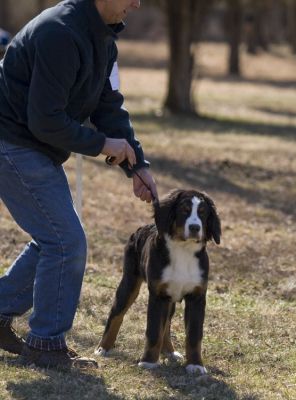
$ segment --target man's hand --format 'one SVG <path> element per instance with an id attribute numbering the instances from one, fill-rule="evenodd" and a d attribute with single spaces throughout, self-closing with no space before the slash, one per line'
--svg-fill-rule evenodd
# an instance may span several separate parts
<path id="1" fill-rule="evenodd" d="M 158 196 L 155 182 L 152 176 L 147 168 L 143 168 L 136 171 L 137 173 L 142 179 L 148 187 L 149 188 L 147 188 L 138 176 L 134 173 L 133 176 L 133 188 L 135 196 L 139 198 L 143 201 L 145 201 L 149 203 L 154 199 L 158 200 Z"/>
<path id="2" fill-rule="evenodd" d="M 109 157 L 115 158 L 114 159 L 111 165 L 117 165 L 124 161 L 126 159 L 127 159 L 130 166 L 133 167 L 134 164 L 136 164 L 136 157 L 135 153 L 133 149 L 126 140 L 127 139 L 118 139 L 106 138 L 105 144 L 101 152 L 103 154 Z"/>

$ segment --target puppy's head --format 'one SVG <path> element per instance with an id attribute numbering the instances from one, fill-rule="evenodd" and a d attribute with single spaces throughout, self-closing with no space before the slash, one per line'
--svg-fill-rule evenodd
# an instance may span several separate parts
<path id="1" fill-rule="evenodd" d="M 154 207 L 154 216 L 159 235 L 163 236 L 167 233 L 173 240 L 186 241 L 194 241 L 199 243 L 206 242 L 213 239 L 218 244 L 220 244 L 221 228 L 220 219 L 214 203 L 212 199 L 204 193 L 191 190 L 174 190 L 158 203 Z"/>

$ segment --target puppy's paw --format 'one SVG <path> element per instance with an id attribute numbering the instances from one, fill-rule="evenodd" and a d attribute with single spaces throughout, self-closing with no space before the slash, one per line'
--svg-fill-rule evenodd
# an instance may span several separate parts
<path id="1" fill-rule="evenodd" d="M 199 372 L 200 375 L 204 375 L 208 373 L 207 372 L 206 368 L 200 365 L 196 364 L 190 364 L 186 366 L 186 370 L 188 374 L 193 374 L 197 372 Z"/>
<path id="2" fill-rule="evenodd" d="M 98 347 L 94 352 L 95 355 L 102 357 L 107 357 L 109 355 L 109 351 L 108 351 L 101 347 Z"/>
<path id="3" fill-rule="evenodd" d="M 159 363 L 151 363 L 142 361 L 141 360 L 138 364 L 139 367 L 145 369 L 154 369 L 158 367 L 159 367 Z"/>
<path id="4" fill-rule="evenodd" d="M 182 362 L 184 358 L 183 358 L 182 354 L 176 351 L 172 352 L 167 352 L 163 354 L 165 358 L 167 358 L 169 362 Z"/>

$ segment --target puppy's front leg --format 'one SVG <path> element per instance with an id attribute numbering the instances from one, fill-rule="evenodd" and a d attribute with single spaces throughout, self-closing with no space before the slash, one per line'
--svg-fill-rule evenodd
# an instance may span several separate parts
<path id="1" fill-rule="evenodd" d="M 189 295 L 185 297 L 185 317 L 186 339 L 186 369 L 188 373 L 194 373 L 198 371 L 202 374 L 207 373 L 206 369 L 203 365 L 201 354 L 201 348 L 203 333 L 203 326 L 205 314 L 206 298 L 206 292 L 201 294 L 195 294 Z"/>
<path id="2" fill-rule="evenodd" d="M 150 369 L 154 368 L 158 366 L 158 361 L 160 353 L 163 343 L 164 335 L 168 320 L 170 308 L 170 299 L 167 297 L 161 297 L 150 293 L 149 297 L 147 318 L 146 339 L 146 343 L 144 353 L 138 365 L 141 367 Z"/>
<path id="3" fill-rule="evenodd" d="M 170 361 L 174 362 L 183 360 L 183 356 L 178 352 L 174 350 L 174 347 L 171 338 L 171 321 L 175 311 L 176 304 L 172 302 L 171 301 L 169 308 L 169 314 L 164 334 L 163 342 L 161 351 L 164 356 Z"/>

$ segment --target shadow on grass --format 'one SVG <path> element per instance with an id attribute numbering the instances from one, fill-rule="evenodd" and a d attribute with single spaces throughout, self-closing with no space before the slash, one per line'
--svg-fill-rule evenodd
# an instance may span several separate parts
<path id="1" fill-rule="evenodd" d="M 166 381 L 168 386 L 170 386 L 176 393 L 175 395 L 177 399 L 179 393 L 181 399 L 182 398 L 194 395 L 194 399 L 199 400 L 205 399 L 238 400 L 239 398 L 236 392 L 222 380 L 214 378 L 210 375 L 201 376 L 189 375 L 186 373 L 184 367 L 161 367 L 156 371 L 152 372 L 154 376 Z"/>
<path id="2" fill-rule="evenodd" d="M 132 115 L 133 121 L 144 126 L 148 123 L 153 123 L 160 126 L 160 128 L 168 130 L 191 131 L 196 131 L 197 135 L 199 132 L 208 131 L 218 134 L 222 134 L 229 133 L 268 136 L 275 136 L 287 140 L 296 140 L 296 126 L 277 124 L 269 124 L 244 120 L 219 117 L 203 116 L 192 118 L 184 116 L 177 117 L 172 115 L 159 117 L 154 114 L 140 113 Z"/>
<path id="3" fill-rule="evenodd" d="M 107 356 L 90 355 L 90 357 L 94 357 L 98 363 L 103 362 L 107 362 L 113 359 L 117 360 L 120 362 L 126 361 L 125 362 L 131 363 L 135 362 L 134 354 L 132 354 L 125 350 L 120 350 L 120 344 L 115 343 L 115 346 L 109 351 Z M 77 345 L 82 347 L 80 348 L 96 350 L 101 340 L 101 335 L 96 338 L 85 337 L 85 336 L 76 331 L 76 332 L 71 334 L 72 338 L 77 346 Z M 104 326 L 106 325 L 105 321 L 104 323 L 100 323 Z"/>
<path id="4" fill-rule="evenodd" d="M 34 369 L 24 369 L 24 371 L 32 373 L 32 379 L 25 378 L 7 382 L 6 386 L 6 390 L 11 394 L 11 398 L 18 400 L 39 400 L 43 399 L 52 400 L 60 399 L 67 400 L 81 400 L 85 399 L 92 400 L 102 399 L 113 400 L 122 400 L 126 398 L 119 394 L 110 393 L 107 389 L 104 379 L 101 377 L 94 375 L 94 370 L 93 373 L 80 370 L 74 370 L 66 372 L 51 370 L 45 370 L 38 369 L 38 379 L 34 378 Z M 40 378 L 40 373 L 44 375 Z"/>
<path id="5" fill-rule="evenodd" d="M 34 377 L 34 369 L 24 369 L 24 373 L 32 372 L 31 378 L 26 377 L 16 380 L 7 381 L 6 385 L 6 389 L 14 400 L 40 400 L 45 398 L 49 400 L 63 399 L 64 400 L 81 400 L 85 399 L 92 400 L 123 400 L 128 398 L 124 395 L 109 392 L 103 378 L 94 375 L 94 373 L 76 370 L 66 372 L 50 370 L 42 370 L 38 369 L 38 378 Z M 162 366 L 155 371 L 151 372 L 156 379 L 165 380 L 174 392 L 173 399 L 184 399 L 184 395 L 197 400 L 201 400 L 205 398 L 218 398 L 222 400 L 245 400 L 249 399 L 256 400 L 257 396 L 239 397 L 233 389 L 224 382 L 209 375 L 200 377 L 186 374 L 184 367 L 178 366 L 174 367 L 166 366 Z M 225 374 L 210 368 L 210 372 L 223 378 Z M 164 393 L 160 396 L 162 400 L 171 399 L 173 395 Z M 144 398 L 147 400 L 159 400 L 160 397 L 150 396 L 146 394 Z M 143 398 L 139 392 L 139 397 L 134 397 L 139 399 Z M 7 363 L 16 366 L 14 362 Z M 3 361 L 1 357 L 0 361 L 1 365 Z"/>
<path id="6" fill-rule="evenodd" d="M 283 89 L 296 88 L 296 80 L 283 80 L 267 79 L 257 78 L 237 77 L 229 75 L 230 76 L 224 75 L 216 75 L 210 74 L 206 72 L 202 72 L 202 79 L 207 79 L 216 82 L 233 83 L 233 82 L 237 83 L 241 83 L 254 84 L 271 86 L 276 88 Z"/>
<path id="7" fill-rule="evenodd" d="M 246 396 L 239 396 L 234 389 L 222 380 L 229 375 L 224 372 L 210 367 L 208 370 L 208 375 L 199 376 L 194 374 L 190 375 L 185 372 L 184 366 L 160 366 L 158 369 L 150 372 L 156 377 L 166 381 L 168 386 L 175 390 L 174 398 L 179 399 L 183 399 L 187 397 L 191 399 L 193 398 L 197 400 L 209 399 L 230 400 L 255 400 L 260 399 L 254 394 L 250 394 Z"/>
<path id="8" fill-rule="evenodd" d="M 276 110 L 266 107 L 254 107 L 255 112 L 256 111 L 260 111 L 271 115 L 282 116 L 282 117 L 295 118 L 296 116 L 296 110 L 295 112 L 282 110 Z"/>
<path id="9" fill-rule="evenodd" d="M 160 174 L 167 176 L 170 175 L 179 182 L 180 187 L 191 187 L 207 191 L 216 191 L 233 195 L 245 200 L 251 204 L 259 204 L 263 207 L 279 211 L 296 219 L 295 200 L 293 193 L 288 190 L 284 193 L 282 188 L 264 189 L 256 189 L 258 183 L 270 181 L 270 186 L 273 187 L 272 182 L 277 179 L 280 181 L 287 179 L 295 182 L 296 174 L 290 170 L 286 172 L 269 170 L 241 163 L 234 163 L 226 159 L 222 161 L 214 161 L 208 160 L 194 163 L 190 165 L 178 161 L 173 159 L 151 156 L 147 157 L 153 166 L 153 170 Z M 234 181 L 238 182 L 249 181 L 252 188 L 245 188 Z"/>
<path id="10" fill-rule="evenodd" d="M 277 80 L 275 79 L 254 78 L 250 78 L 242 76 L 236 76 L 224 74 L 218 74 L 210 73 L 203 68 L 199 67 L 201 78 L 200 80 L 205 79 L 211 80 L 215 82 L 234 83 L 265 85 L 277 88 L 286 89 L 292 88 L 296 88 L 296 79 Z M 121 68 L 135 68 L 142 69 L 163 70 L 167 70 L 169 65 L 169 60 L 165 56 L 161 58 L 142 57 L 135 54 L 134 56 L 129 53 L 125 53 L 121 52 L 119 55 L 120 64 Z M 279 54 L 272 54 L 279 58 L 285 59 L 286 57 Z M 288 56 L 287 60 L 291 60 L 293 58 Z"/>
<path id="11" fill-rule="evenodd" d="M 158 157 L 147 153 L 146 156 L 151 163 L 154 173 L 165 176 L 170 176 L 178 182 L 176 186 L 186 188 L 194 188 L 204 191 L 213 191 L 228 194 L 242 199 L 251 204 L 260 205 L 264 208 L 279 211 L 288 216 L 296 220 L 295 195 L 291 189 L 296 179 L 296 173 L 291 170 L 284 171 L 280 170 L 276 171 L 252 165 L 248 163 L 242 163 L 231 161 L 226 158 L 223 160 L 208 160 L 198 161 L 198 153 L 197 153 L 195 162 L 188 163 L 185 158 L 184 162 L 170 158 L 164 157 Z M 88 159 L 87 161 L 100 167 L 104 164 L 95 159 Z M 248 182 L 248 188 L 241 185 L 244 182 Z M 261 183 L 265 188 L 260 188 Z M 175 189 L 171 187 L 166 190 Z"/>

